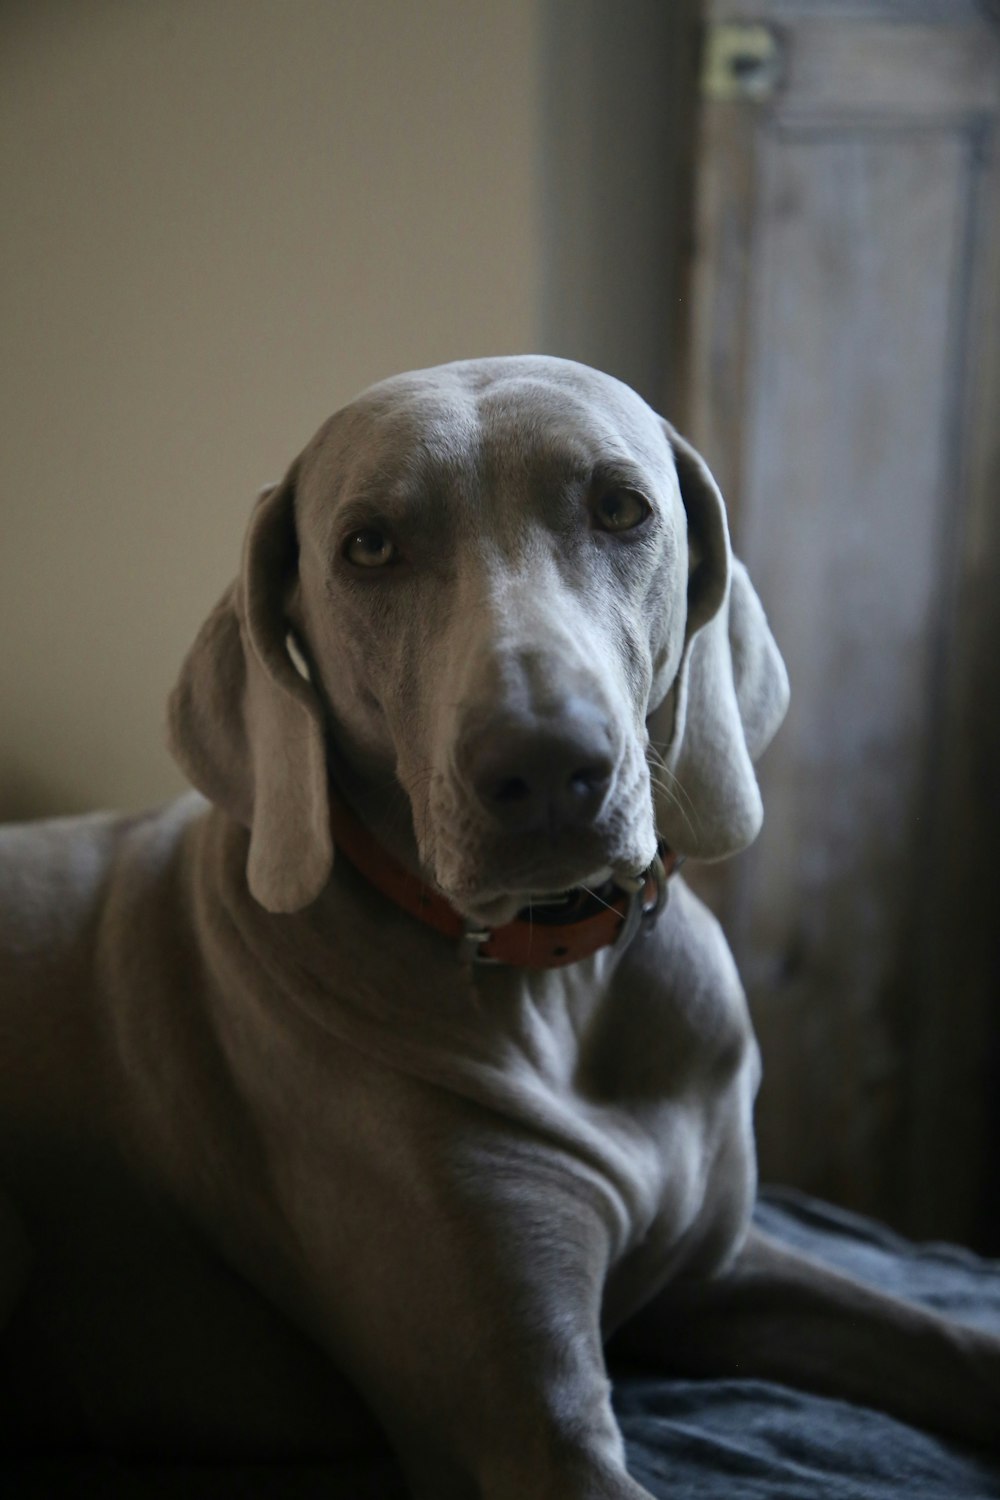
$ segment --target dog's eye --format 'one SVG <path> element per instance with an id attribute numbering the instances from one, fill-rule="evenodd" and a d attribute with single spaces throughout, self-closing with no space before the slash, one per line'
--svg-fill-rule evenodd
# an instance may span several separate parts
<path id="1" fill-rule="evenodd" d="M 345 559 L 356 566 L 366 568 L 379 568 L 395 562 L 398 554 L 395 544 L 387 534 L 376 528 L 365 528 L 350 534 L 345 540 L 342 551 Z"/>
<path id="2" fill-rule="evenodd" d="M 593 507 L 592 515 L 598 528 L 610 532 L 623 532 L 638 527 L 651 513 L 651 508 L 646 500 L 636 492 L 628 489 L 614 489 L 604 494 Z"/>

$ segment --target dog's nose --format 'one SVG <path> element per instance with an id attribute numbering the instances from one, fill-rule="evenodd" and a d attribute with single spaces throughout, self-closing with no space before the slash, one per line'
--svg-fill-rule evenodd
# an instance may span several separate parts
<path id="1" fill-rule="evenodd" d="M 561 826 L 582 826 L 594 821 L 606 801 L 615 767 L 612 731 L 602 712 L 582 699 L 563 706 L 558 715 L 529 722 L 513 718 L 493 721 L 479 733 L 467 752 L 466 772 L 482 804 L 511 831 L 524 832 Z"/>

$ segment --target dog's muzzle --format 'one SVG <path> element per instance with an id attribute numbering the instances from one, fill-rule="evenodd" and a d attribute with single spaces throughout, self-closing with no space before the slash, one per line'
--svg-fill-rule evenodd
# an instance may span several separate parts
<path id="1" fill-rule="evenodd" d="M 398 907 L 455 942 L 458 957 L 464 962 L 537 968 L 555 968 L 574 963 L 606 947 L 628 945 L 642 927 L 654 924 L 666 904 L 669 877 L 679 867 L 682 858 L 661 842 L 649 867 L 634 877 L 617 877 L 595 891 L 578 888 L 533 904 L 507 923 L 491 929 L 468 921 L 442 895 L 396 861 L 330 787 L 331 828 L 337 848 L 369 882 Z"/>

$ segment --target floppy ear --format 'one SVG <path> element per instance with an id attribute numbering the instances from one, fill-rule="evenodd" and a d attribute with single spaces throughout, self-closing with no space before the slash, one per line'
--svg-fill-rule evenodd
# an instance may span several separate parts
<path id="1" fill-rule="evenodd" d="M 688 526 L 690 559 L 686 637 L 675 680 L 664 700 L 647 721 L 652 745 L 662 758 L 655 795 L 658 831 L 676 852 L 707 860 L 724 858 L 751 843 L 761 828 L 763 809 L 753 766 L 784 718 L 788 700 L 788 675 L 745 567 L 732 556 L 723 500 L 706 463 L 669 425 L 666 433 L 673 449 Z"/>
<path id="2" fill-rule="evenodd" d="M 327 789 L 327 771 L 322 709 L 311 684 L 296 669 L 289 654 L 286 604 L 297 579 L 298 549 L 294 510 L 297 468 L 295 464 L 281 484 L 263 492 L 254 511 L 245 542 L 240 577 L 223 596 L 194 641 L 169 702 L 169 748 L 199 791 L 251 829 L 247 874 L 250 891 L 271 912 L 293 912 L 313 902 L 329 878 L 333 856 Z"/>

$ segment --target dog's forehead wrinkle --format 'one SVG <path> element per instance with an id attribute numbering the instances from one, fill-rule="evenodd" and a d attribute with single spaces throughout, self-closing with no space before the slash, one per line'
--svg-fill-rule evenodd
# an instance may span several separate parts
<path id="1" fill-rule="evenodd" d="M 410 394 L 392 399 L 378 391 L 365 395 L 327 421 L 306 450 L 305 481 L 312 496 L 328 505 L 354 497 L 375 501 L 382 497 L 417 495 L 466 471 L 478 437 L 478 420 L 473 402 L 446 398 L 420 386 Z"/>
<path id="2" fill-rule="evenodd" d="M 424 441 L 449 456 L 474 448 L 482 430 L 508 449 L 563 439 L 564 444 L 573 438 L 637 443 L 661 461 L 671 453 L 659 418 L 634 391 L 611 377 L 572 362 L 539 356 L 464 362 L 392 378 L 362 394 L 341 416 L 355 442 L 358 424 L 366 424 L 370 441 L 406 446 L 408 440 Z"/>
<path id="3" fill-rule="evenodd" d="M 464 361 L 396 376 L 370 387 L 322 426 L 306 452 L 327 451 L 382 440 L 400 442 L 419 431 L 450 448 L 475 436 L 479 423 L 499 418 L 507 429 L 526 433 L 539 424 L 560 425 L 564 431 L 617 434 L 629 443 L 637 442 L 658 464 L 670 460 L 671 450 L 661 420 L 637 393 L 611 376 L 572 361 L 546 356 L 516 356 Z"/>
<path id="4" fill-rule="evenodd" d="M 614 377 L 581 363 L 556 356 L 529 354 L 466 359 L 392 376 L 368 388 L 358 399 L 364 401 L 397 401 L 418 393 L 435 392 L 452 396 L 462 394 L 475 398 L 498 387 L 514 383 L 531 384 L 551 392 L 564 391 L 589 392 L 592 399 L 620 399 L 642 408 L 645 404 L 635 391 Z"/>
<path id="5" fill-rule="evenodd" d="M 495 385 L 479 401 L 485 441 L 496 454 L 521 462 L 560 463 L 583 469 L 602 460 L 662 460 L 670 454 L 658 418 L 630 391 L 631 403 L 616 399 L 617 392 L 595 403 L 592 395 L 534 380 L 514 380 Z"/>

